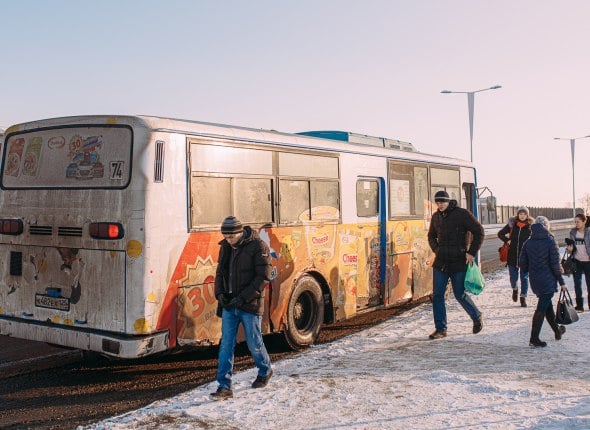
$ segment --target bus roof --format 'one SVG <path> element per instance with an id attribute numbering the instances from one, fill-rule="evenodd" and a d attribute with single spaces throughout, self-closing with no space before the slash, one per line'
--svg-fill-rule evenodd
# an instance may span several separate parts
<path id="1" fill-rule="evenodd" d="M 135 126 L 148 128 L 155 132 L 168 132 L 213 138 L 229 138 L 245 142 L 268 144 L 278 144 L 294 147 L 390 157 L 415 161 L 446 163 L 468 167 L 473 167 L 469 161 L 441 155 L 423 153 L 416 150 L 411 143 L 391 139 L 374 137 L 343 131 L 318 131 L 295 133 L 280 132 L 275 130 L 258 129 L 199 121 L 143 115 L 87 115 L 54 118 L 46 119 L 14 125 L 5 130 L 5 135 L 14 132 L 61 125 L 90 124 L 100 123 L 105 124 L 128 124 Z"/>

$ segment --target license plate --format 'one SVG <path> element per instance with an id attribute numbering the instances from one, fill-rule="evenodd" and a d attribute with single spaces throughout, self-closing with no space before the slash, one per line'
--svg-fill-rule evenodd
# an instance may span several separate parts
<path id="1" fill-rule="evenodd" d="M 41 294 L 35 294 L 35 306 L 44 308 L 53 309 L 64 311 L 70 311 L 70 302 L 68 298 L 58 297 L 53 297 Z"/>

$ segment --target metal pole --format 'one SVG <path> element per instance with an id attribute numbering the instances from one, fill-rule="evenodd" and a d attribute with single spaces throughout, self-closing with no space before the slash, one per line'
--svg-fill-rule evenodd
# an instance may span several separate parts
<path id="1" fill-rule="evenodd" d="M 575 218 L 576 214 L 575 192 L 575 162 L 574 164 L 575 156 L 575 140 L 577 139 L 570 139 L 571 150 L 572 166 L 572 180 L 573 202 L 572 204 L 573 208 L 573 218 Z"/>
<path id="2" fill-rule="evenodd" d="M 468 101 L 469 120 L 470 134 L 470 160 L 473 164 L 473 130 L 474 108 L 474 92 L 469 92 L 467 93 Z"/>

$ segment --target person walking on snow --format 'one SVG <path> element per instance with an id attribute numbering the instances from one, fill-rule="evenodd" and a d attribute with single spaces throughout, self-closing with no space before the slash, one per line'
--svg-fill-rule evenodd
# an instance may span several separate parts
<path id="1" fill-rule="evenodd" d="M 507 265 L 509 270 L 509 276 L 512 289 L 512 301 L 518 302 L 518 288 L 517 284 L 520 272 L 521 293 L 520 294 L 520 303 L 522 307 L 527 307 L 526 301 L 529 285 L 529 274 L 519 268 L 518 262 L 521 250 L 525 242 L 530 236 L 531 231 L 530 227 L 534 220 L 529 214 L 528 208 L 523 206 L 518 208 L 516 217 L 511 217 L 506 225 L 498 233 L 498 237 L 505 243 L 509 244 Z"/>
<path id="2" fill-rule="evenodd" d="M 214 399 L 221 400 L 233 397 L 231 382 L 234 360 L 234 352 L 239 325 L 242 324 L 247 344 L 258 370 L 258 376 L 252 384 L 252 388 L 261 388 L 267 385 L 272 375 L 271 362 L 263 341 L 261 330 L 261 324 L 264 307 L 264 292 L 271 278 L 272 265 L 269 248 L 249 226 L 245 226 L 235 217 L 227 216 L 220 227 L 224 238 L 219 244 L 220 248 L 215 280 L 215 295 L 218 301 L 217 315 L 222 317 L 222 336 L 219 348 L 219 360 L 216 378 L 219 385 L 217 391 L 210 394 Z"/>
<path id="3" fill-rule="evenodd" d="M 577 214 L 574 219 L 575 223 L 575 228 L 570 231 L 571 244 L 567 248 L 569 252 L 573 253 L 576 264 L 576 270 L 573 274 L 576 304 L 575 309 L 579 312 L 584 312 L 584 302 L 582 288 L 582 275 L 584 275 L 588 294 L 588 304 L 590 309 L 590 228 L 587 227 L 588 219 L 584 214 Z"/>
<path id="4" fill-rule="evenodd" d="M 530 345 L 536 347 L 544 347 L 548 344 L 539 338 L 544 318 L 546 319 L 554 332 L 555 339 L 560 340 L 566 328 L 557 324 L 552 302 L 553 295 L 557 290 L 558 283 L 562 290 L 567 290 L 561 271 L 558 246 L 554 238 L 549 232 L 550 228 L 549 220 L 543 216 L 538 216 L 531 228 L 531 237 L 524 245 L 521 251 L 519 262 L 521 269 L 529 272 L 531 289 L 538 298 L 537 307 L 533 315 L 532 326 L 530 340 Z"/>
<path id="5" fill-rule="evenodd" d="M 468 210 L 458 207 L 456 200 L 451 200 L 447 191 L 438 191 L 435 195 L 437 210 L 432 216 L 428 234 L 428 239 L 430 247 L 436 256 L 433 265 L 433 314 L 435 326 L 435 331 L 429 335 L 429 339 L 439 339 L 447 336 L 447 323 L 445 299 L 445 293 L 448 281 L 451 280 L 454 296 L 473 321 L 473 333 L 479 333 L 483 327 L 482 314 L 465 291 L 464 283 L 466 274 L 467 264 L 472 264 L 476 255 L 480 248 L 484 238 L 484 230 L 482 226 Z M 471 232 L 472 240 L 468 246 L 467 232 Z"/>

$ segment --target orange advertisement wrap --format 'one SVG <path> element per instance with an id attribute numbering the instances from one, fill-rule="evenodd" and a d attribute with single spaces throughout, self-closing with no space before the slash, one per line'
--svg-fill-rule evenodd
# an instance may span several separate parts
<path id="1" fill-rule="evenodd" d="M 393 223 L 389 242 L 393 252 L 391 252 L 388 275 L 388 292 L 386 296 L 386 304 L 394 304 L 403 302 L 412 298 L 412 272 L 411 268 L 412 260 L 412 237 L 410 233 L 409 221 Z"/>
<path id="2" fill-rule="evenodd" d="M 382 263 L 380 259 L 380 240 L 377 224 L 338 225 L 324 224 L 277 228 L 263 228 L 258 231 L 261 238 L 269 246 L 272 260 L 272 279 L 266 291 L 266 312 L 263 318 L 263 333 L 284 329 L 287 305 L 295 283 L 304 273 L 311 272 L 318 278 L 322 278 L 329 287 L 336 321 L 352 317 L 358 310 L 374 306 L 398 303 L 412 298 L 412 281 L 429 283 L 418 288 L 414 285 L 414 298 L 418 289 L 421 296 L 429 293 L 432 284 L 431 271 L 423 262 L 428 253 L 426 233 L 422 219 L 414 221 L 393 222 L 388 225 L 387 261 Z M 216 344 L 220 339 L 221 319 L 216 316 L 217 302 L 214 296 L 214 280 L 219 249 L 218 242 L 223 238 L 218 232 L 191 233 L 171 276 L 156 329 L 168 329 L 170 333 L 170 344 Z M 380 264 L 386 264 L 386 285 L 382 286 L 380 280 Z M 332 312 L 327 307 L 324 312 Z"/>

